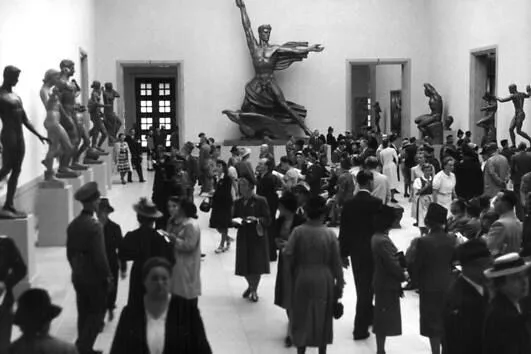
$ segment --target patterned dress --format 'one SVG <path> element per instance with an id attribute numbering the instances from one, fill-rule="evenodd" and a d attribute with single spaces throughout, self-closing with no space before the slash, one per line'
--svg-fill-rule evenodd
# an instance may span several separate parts
<path id="1" fill-rule="evenodd" d="M 119 173 L 124 173 L 132 171 L 131 170 L 130 157 L 130 151 L 127 143 L 125 142 L 119 142 L 116 146 L 117 156 L 116 160 L 117 165 L 117 169 Z"/>

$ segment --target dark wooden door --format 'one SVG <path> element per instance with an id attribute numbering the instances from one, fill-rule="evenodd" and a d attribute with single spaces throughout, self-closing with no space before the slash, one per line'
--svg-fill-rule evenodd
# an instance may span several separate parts
<path id="1" fill-rule="evenodd" d="M 149 129 L 159 127 L 167 132 L 166 148 L 170 148 L 170 134 L 177 128 L 176 107 L 175 78 L 136 78 L 135 83 L 136 111 L 137 120 L 136 125 L 141 137 L 141 143 L 143 148 L 147 148 L 147 136 Z"/>

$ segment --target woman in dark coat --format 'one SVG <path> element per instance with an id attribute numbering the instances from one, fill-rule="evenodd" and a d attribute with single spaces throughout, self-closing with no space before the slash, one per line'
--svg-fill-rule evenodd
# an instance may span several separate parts
<path id="1" fill-rule="evenodd" d="M 162 258 L 151 258 L 145 264 L 142 274 L 142 279 L 146 292 L 138 306 L 127 305 L 123 310 L 115 334 L 110 353 L 115 354 L 145 354 L 149 353 L 176 354 L 211 354 L 212 351 L 208 342 L 202 320 L 197 306 L 193 302 L 170 294 L 170 284 L 172 269 L 171 264 Z"/>
<path id="2" fill-rule="evenodd" d="M 254 189 L 255 185 L 252 179 L 246 175 L 240 177 L 239 182 L 239 190 L 242 197 L 235 202 L 234 209 L 234 218 L 240 218 L 242 222 L 238 226 L 236 252 L 236 275 L 245 277 L 249 287 L 245 291 L 242 296 L 249 299 L 254 302 L 258 301 L 257 290 L 262 274 L 269 274 L 270 270 L 269 259 L 269 248 L 267 230 L 271 220 L 268 204 L 264 197 L 258 196 L 254 193 Z"/>
<path id="3" fill-rule="evenodd" d="M 276 244 L 280 252 L 278 260 L 277 274 L 276 279 L 274 304 L 286 310 L 289 319 L 289 305 L 291 301 L 291 292 L 290 285 L 291 281 L 289 269 L 282 252 L 289 239 L 289 237 L 294 228 L 305 223 L 305 218 L 296 214 L 297 206 L 297 198 L 292 192 L 286 192 L 279 200 L 279 216 L 273 225 L 274 233 L 270 236 L 274 238 Z M 285 341 L 286 347 L 291 347 L 292 343 L 290 326 L 288 323 L 288 332 Z"/>
<path id="4" fill-rule="evenodd" d="M 467 145 L 463 145 L 462 149 L 463 155 L 462 159 L 455 164 L 454 172 L 456 179 L 455 191 L 457 196 L 467 201 L 475 197 L 482 196 L 484 188 L 483 181 L 483 172 L 477 154 Z"/>
<path id="5" fill-rule="evenodd" d="M 376 335 L 377 349 L 377 354 L 385 354 L 385 341 L 387 336 L 398 336 L 402 334 L 400 300 L 402 294 L 401 283 L 406 280 L 406 272 L 402 267 L 399 260 L 398 251 L 396 247 L 389 237 L 389 231 L 392 227 L 394 222 L 395 216 L 393 208 L 384 206 L 382 210 L 378 213 L 375 225 L 376 232 L 371 241 L 371 245 L 374 262 L 374 268 L 373 283 L 375 299 L 373 326 L 373 331 Z"/>
<path id="6" fill-rule="evenodd" d="M 210 228 L 215 228 L 221 235 L 221 240 L 219 245 L 215 252 L 217 254 L 228 251 L 230 247 L 231 240 L 228 234 L 228 230 L 232 223 L 232 210 L 233 206 L 232 187 L 232 179 L 228 174 L 228 167 L 224 160 L 217 160 L 215 176 L 216 174 L 215 191 L 212 198 L 212 209 L 210 217 Z"/>
<path id="7" fill-rule="evenodd" d="M 155 221 L 163 215 L 153 203 L 149 201 L 145 198 L 141 198 L 139 202 L 132 207 L 137 215 L 137 219 L 140 225 L 139 228 L 126 234 L 122 242 L 120 249 L 120 254 L 123 260 L 129 261 L 133 261 L 130 277 L 130 281 L 128 305 L 138 304 L 142 299 L 144 295 L 144 289 L 142 283 L 142 268 L 147 259 L 154 257 L 161 257 L 167 259 L 171 264 L 175 264 L 174 253 L 170 241 L 160 234 L 155 228 Z"/>

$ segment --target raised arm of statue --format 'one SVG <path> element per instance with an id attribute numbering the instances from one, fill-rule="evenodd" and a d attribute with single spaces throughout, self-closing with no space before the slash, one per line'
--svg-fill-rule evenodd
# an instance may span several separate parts
<path id="1" fill-rule="evenodd" d="M 441 97 L 439 93 L 437 91 L 431 84 L 427 83 L 425 84 L 424 85 L 425 89 L 430 93 L 430 96 L 440 99 L 441 99 Z"/>
<path id="2" fill-rule="evenodd" d="M 258 45 L 258 43 L 252 29 L 251 23 L 247 13 L 245 4 L 243 0 L 236 0 L 236 4 L 240 9 L 242 21 L 242 23 L 246 37 L 247 43 L 250 51 L 254 53 L 254 51 Z"/>
<path id="3" fill-rule="evenodd" d="M 321 52 L 325 49 L 319 44 L 315 44 L 315 45 L 304 47 L 294 47 L 282 46 L 277 49 L 277 52 L 282 53 L 304 54 L 308 54 L 310 52 Z"/>
<path id="4" fill-rule="evenodd" d="M 515 95 L 511 95 L 505 98 L 502 98 L 496 97 L 497 101 L 504 103 L 504 102 L 508 102 L 512 100 L 513 100 L 514 96 Z"/>
<path id="5" fill-rule="evenodd" d="M 115 98 L 120 98 L 120 95 L 117 91 L 113 90 L 113 94 Z"/>

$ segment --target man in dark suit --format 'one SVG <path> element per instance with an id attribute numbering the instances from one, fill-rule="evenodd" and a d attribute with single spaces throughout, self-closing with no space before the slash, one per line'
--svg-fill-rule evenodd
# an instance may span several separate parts
<path id="1" fill-rule="evenodd" d="M 83 204 L 83 211 L 70 224 L 67 229 L 67 258 L 72 270 L 72 280 L 76 294 L 78 317 L 77 325 L 78 329 L 78 335 L 76 346 L 80 354 L 91 354 L 99 353 L 92 348 L 94 344 L 102 326 L 106 310 L 107 293 L 112 282 L 112 278 L 105 249 L 103 229 L 95 214 L 98 210 L 100 199 L 100 193 L 96 182 L 89 182 L 76 191 L 74 198 Z"/>
<path id="2" fill-rule="evenodd" d="M 12 330 L 13 312 L 13 306 L 14 302 L 13 289 L 27 274 L 27 268 L 17 247 L 12 239 L 5 236 L 0 236 L 0 353 L 7 353 L 10 343 Z"/>
<path id="3" fill-rule="evenodd" d="M 527 144 L 523 142 L 518 145 L 518 152 L 514 155 L 512 157 L 510 161 L 511 169 L 511 179 L 513 183 L 514 188 L 512 189 L 519 195 L 518 201 L 519 201 L 516 207 L 516 212 L 519 219 L 523 220 L 524 215 L 524 211 L 522 206 L 525 201 L 520 199 L 520 190 L 522 178 L 526 173 L 531 172 L 531 153 L 527 152 Z"/>
<path id="4" fill-rule="evenodd" d="M 357 301 L 353 335 L 355 340 L 361 340 L 369 337 L 368 329 L 372 322 L 373 312 L 373 292 L 372 279 L 374 266 L 371 248 L 371 239 L 374 233 L 373 217 L 382 207 L 381 200 L 371 195 L 373 183 L 373 174 L 368 171 L 360 171 L 357 176 L 359 191 L 355 197 L 344 204 L 341 219 L 339 238 L 341 254 L 344 260 L 344 265 L 348 267 L 348 259 L 350 255 L 357 295 Z"/>
<path id="5" fill-rule="evenodd" d="M 458 278 L 447 295 L 443 316 L 444 323 L 443 354 L 482 354 L 482 336 L 483 324 L 488 305 L 488 293 L 484 285 L 485 281 L 483 272 L 492 264 L 492 258 L 486 244 L 481 239 L 473 239 L 457 248 L 455 256 L 462 268 L 462 273 Z"/>

